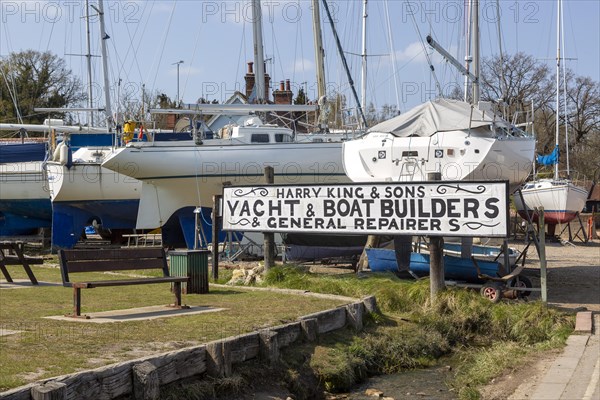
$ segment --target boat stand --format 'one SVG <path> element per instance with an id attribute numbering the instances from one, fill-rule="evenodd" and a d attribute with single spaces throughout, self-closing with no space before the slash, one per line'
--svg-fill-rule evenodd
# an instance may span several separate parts
<path id="1" fill-rule="evenodd" d="M 569 239 L 568 243 L 573 242 L 574 238 L 579 240 L 583 243 L 588 243 L 589 239 L 585 228 L 580 216 L 580 213 L 577 213 L 577 219 L 579 223 L 579 228 L 578 226 L 577 231 L 573 234 L 571 229 L 570 222 L 565 225 L 558 236 L 561 237 L 563 233 L 567 230 L 569 235 Z"/>

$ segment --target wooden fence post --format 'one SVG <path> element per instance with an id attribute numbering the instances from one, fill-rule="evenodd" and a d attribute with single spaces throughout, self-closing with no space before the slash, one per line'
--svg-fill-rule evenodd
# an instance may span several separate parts
<path id="1" fill-rule="evenodd" d="M 63 383 L 51 381 L 32 387 L 30 392 L 32 400 L 67 400 L 67 385 Z"/>
<path id="2" fill-rule="evenodd" d="M 158 400 L 160 396 L 160 383 L 157 369 L 153 364 L 147 361 L 137 364 L 132 367 L 133 383 L 133 396 L 135 400 Z"/>

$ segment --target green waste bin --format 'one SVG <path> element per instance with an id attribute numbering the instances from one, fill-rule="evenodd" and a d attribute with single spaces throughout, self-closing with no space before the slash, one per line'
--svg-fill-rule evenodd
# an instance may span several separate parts
<path id="1" fill-rule="evenodd" d="M 169 252 L 170 260 L 170 272 L 171 276 L 188 276 L 188 281 L 182 284 L 182 294 L 204 294 L 209 292 L 208 275 L 208 256 L 211 252 L 207 250 L 175 250 Z"/>

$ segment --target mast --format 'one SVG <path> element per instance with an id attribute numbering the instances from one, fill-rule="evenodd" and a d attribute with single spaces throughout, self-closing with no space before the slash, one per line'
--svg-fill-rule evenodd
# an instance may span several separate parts
<path id="1" fill-rule="evenodd" d="M 317 99 L 320 99 L 324 96 L 326 96 L 325 71 L 324 66 L 324 51 L 322 37 L 320 13 L 319 0 L 312 0 L 313 31 L 315 52 L 317 80 Z"/>
<path id="2" fill-rule="evenodd" d="M 470 65 L 472 61 L 471 50 L 471 33 L 472 29 L 471 25 L 472 21 L 471 10 L 471 0 L 466 5 L 467 9 L 465 14 L 468 18 L 466 23 L 465 46 L 465 70 L 470 73 Z M 464 74 L 464 86 L 463 99 L 466 103 L 468 101 L 469 79 L 468 74 Z"/>
<path id="3" fill-rule="evenodd" d="M 498 40 L 500 57 L 501 69 L 499 88 L 502 95 L 502 101 L 504 102 L 506 95 L 504 89 L 505 76 L 504 67 L 504 62 L 502 44 L 501 27 L 500 20 L 501 16 L 500 7 L 500 0 L 496 0 L 496 10 L 497 24 L 496 22 Z"/>
<path id="4" fill-rule="evenodd" d="M 109 76 L 107 56 L 107 52 L 106 41 L 111 37 L 106 34 L 105 27 L 103 4 L 103 0 L 98 0 L 98 7 L 97 11 L 99 15 L 100 23 L 101 46 L 102 54 L 102 60 L 104 80 L 105 103 L 105 110 L 107 126 L 110 133 L 113 123 L 110 95 Z"/>
<path id="5" fill-rule="evenodd" d="M 562 65 L 563 81 L 563 110 L 564 114 L 565 136 L 565 147 L 567 178 L 570 179 L 569 152 L 568 129 L 568 122 L 567 99 L 567 92 L 566 69 L 566 50 L 564 36 L 564 13 L 563 4 L 562 0 L 560 1 L 561 21 L 561 39 L 563 51 L 564 55 L 562 56 L 564 61 Z"/>
<path id="6" fill-rule="evenodd" d="M 367 17 L 368 15 L 367 10 L 368 4 L 368 0 L 363 0 L 363 5 L 362 44 L 362 52 L 361 59 L 362 57 L 361 80 L 361 103 L 363 110 L 366 105 L 367 89 Z"/>
<path id="7" fill-rule="evenodd" d="M 266 98 L 265 93 L 265 80 L 264 57 L 263 47 L 262 28 L 262 17 L 260 0 L 252 0 L 252 8 L 254 51 L 254 64 L 256 69 L 255 82 L 256 103 L 264 103 Z"/>
<path id="8" fill-rule="evenodd" d="M 479 24 L 479 0 L 472 0 L 472 11 L 473 25 L 471 35 L 472 33 L 473 49 L 473 72 L 475 79 L 472 84 L 473 88 L 473 95 L 472 104 L 477 105 L 479 101 L 480 95 L 479 79 L 480 75 L 480 63 Z"/>
<path id="9" fill-rule="evenodd" d="M 561 32 L 561 0 L 558 0 L 557 7 L 558 8 L 557 15 L 557 46 L 556 69 L 556 100 L 555 143 L 555 150 L 559 145 L 559 132 L 560 134 L 559 122 L 560 80 L 561 48 L 560 44 Z M 554 174 L 554 179 L 558 180 L 559 171 L 559 166 L 558 161 L 555 165 Z"/>
<path id="10" fill-rule="evenodd" d="M 90 29 L 89 1 L 90 0 L 85 0 L 85 5 L 86 32 L 87 44 L 87 51 L 86 58 L 87 62 L 88 84 L 88 108 L 93 109 L 93 89 L 91 57 L 91 47 L 90 38 L 91 34 Z M 93 111 L 89 111 L 89 119 L 88 126 L 94 126 L 94 116 Z"/>

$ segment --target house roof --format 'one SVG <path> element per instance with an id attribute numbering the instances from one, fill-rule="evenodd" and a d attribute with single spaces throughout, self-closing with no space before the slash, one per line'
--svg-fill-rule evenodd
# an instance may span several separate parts
<path id="1" fill-rule="evenodd" d="M 600 184 L 596 183 L 595 182 L 592 186 L 591 190 L 589 191 L 588 200 L 589 201 L 600 201 Z"/>

